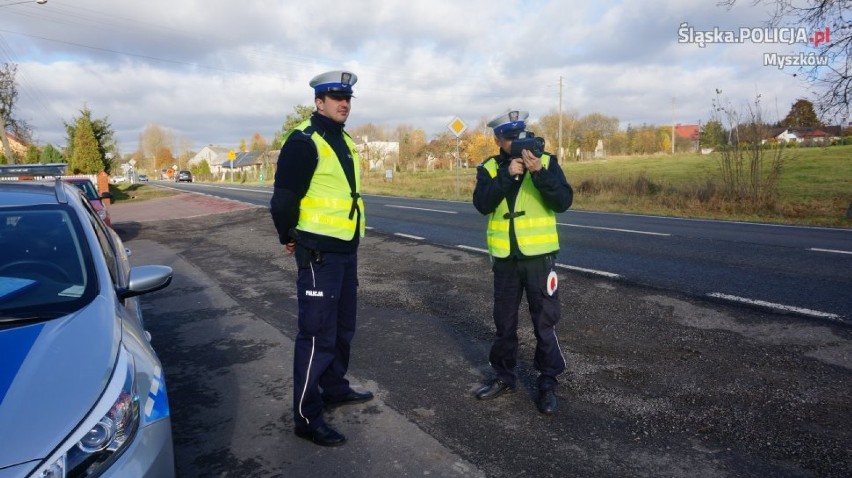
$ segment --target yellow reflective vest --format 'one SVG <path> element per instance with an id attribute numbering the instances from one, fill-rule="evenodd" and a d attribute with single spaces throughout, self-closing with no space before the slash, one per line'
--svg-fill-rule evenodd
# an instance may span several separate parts
<path id="1" fill-rule="evenodd" d="M 510 225 L 513 224 L 516 238 L 520 252 L 527 256 L 535 256 L 557 251 L 559 247 L 555 213 L 545 205 L 540 193 L 534 185 L 530 174 L 525 174 L 514 204 L 513 213 L 509 211 L 507 200 L 505 198 L 490 215 L 487 231 L 487 242 L 489 253 L 496 258 L 507 258 L 510 253 Z M 491 157 L 483 165 L 492 178 L 496 177 L 498 166 L 496 159 Z M 541 158 L 543 168 L 548 168 L 550 156 L 545 153 Z"/>
<path id="2" fill-rule="evenodd" d="M 362 238 L 365 232 L 364 203 L 360 197 L 360 169 L 359 160 L 354 144 L 348 135 L 344 133 L 344 139 L 352 157 L 355 180 L 355 190 L 352 191 L 340 161 L 331 146 L 316 132 L 311 132 L 311 138 L 318 152 L 318 163 L 308 190 L 300 203 L 299 217 L 296 229 L 348 241 L 353 239 L 360 221 L 359 233 Z M 306 120 L 294 129 L 304 132 L 310 125 L 310 120 Z"/>

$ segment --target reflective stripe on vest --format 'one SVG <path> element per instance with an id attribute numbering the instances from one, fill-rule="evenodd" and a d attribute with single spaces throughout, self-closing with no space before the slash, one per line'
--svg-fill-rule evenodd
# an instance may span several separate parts
<path id="1" fill-rule="evenodd" d="M 555 214 L 552 210 L 546 207 L 540 193 L 533 183 L 529 174 L 525 174 L 514 205 L 514 213 L 510 213 L 506 199 L 502 201 L 490 216 L 487 231 L 487 243 L 489 252 L 493 257 L 504 258 L 510 254 L 510 223 L 514 223 L 514 230 L 519 249 L 526 256 L 535 256 L 559 250 L 559 245 Z M 484 163 L 485 168 L 493 179 L 497 174 L 497 162 L 493 157 Z M 541 158 L 543 168 L 548 168 L 550 156 L 545 153 Z"/>
<path id="2" fill-rule="evenodd" d="M 311 138 L 318 152 L 318 161 L 308 190 L 300 203 L 300 212 L 296 229 L 348 241 L 353 239 L 360 218 L 359 234 L 363 238 L 365 231 L 364 204 L 358 193 L 360 189 L 360 171 L 359 160 L 354 144 L 344 132 L 344 139 L 352 157 L 355 179 L 355 192 L 351 191 L 350 186 L 339 160 L 332 147 L 317 133 L 313 131 Z M 311 124 L 309 119 L 294 129 L 304 131 Z"/>

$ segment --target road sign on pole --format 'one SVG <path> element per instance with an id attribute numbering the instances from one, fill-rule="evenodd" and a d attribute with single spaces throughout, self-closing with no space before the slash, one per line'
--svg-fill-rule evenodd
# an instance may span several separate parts
<path id="1" fill-rule="evenodd" d="M 236 155 L 234 150 L 229 150 L 228 157 L 228 158 L 230 162 L 230 182 L 233 183 L 234 165 L 234 160 L 236 159 Z"/>
<path id="2" fill-rule="evenodd" d="M 457 138 L 466 130 L 467 126 L 460 118 L 454 117 L 453 119 L 447 126 L 450 131 L 454 133 Z"/>
<path id="3" fill-rule="evenodd" d="M 467 126 L 457 115 L 447 126 L 450 131 L 453 132 L 457 139 L 456 154 L 456 197 L 459 198 L 460 188 L 460 176 L 459 178 L 460 170 L 459 142 L 461 134 L 466 130 Z"/>

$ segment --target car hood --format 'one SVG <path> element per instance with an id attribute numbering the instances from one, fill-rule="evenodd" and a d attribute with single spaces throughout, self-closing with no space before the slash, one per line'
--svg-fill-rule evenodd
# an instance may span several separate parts
<path id="1" fill-rule="evenodd" d="M 114 304 L 99 296 L 91 304 L 75 313 L 55 320 L 0 331 L 0 427 L 3 444 L 0 448 L 0 469 L 32 461 L 32 467 L 46 457 L 76 428 L 96 403 L 103 392 L 115 365 L 121 339 L 121 323 Z"/>

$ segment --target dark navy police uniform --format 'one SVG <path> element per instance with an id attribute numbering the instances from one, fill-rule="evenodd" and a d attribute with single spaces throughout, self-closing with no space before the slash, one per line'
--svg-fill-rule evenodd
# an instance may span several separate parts
<path id="1" fill-rule="evenodd" d="M 299 309 L 299 329 L 295 344 L 294 369 L 294 419 L 297 427 L 313 429 L 323 423 L 322 413 L 323 401 L 320 390 L 325 395 L 345 394 L 350 388 L 345 375 L 348 369 L 351 344 L 355 331 L 357 304 L 357 253 L 360 237 L 357 230 L 349 241 L 297 230 L 300 200 L 308 190 L 317 162 L 317 151 L 309 135 L 296 132 L 289 136 L 280 153 L 271 203 L 271 212 L 282 245 L 295 238 L 297 243 L 295 254 L 298 269 L 297 286 Z M 343 139 L 343 126 L 315 112 L 311 118 L 311 125 L 332 147 L 343 165 L 347 178 L 354 182 L 354 174 L 351 158 Z"/>
<path id="2" fill-rule="evenodd" d="M 558 376 L 565 371 L 565 360 L 558 342 L 556 326 L 560 319 L 561 310 L 555 266 L 558 242 L 554 225 L 550 238 L 557 242 L 552 250 L 542 254 L 526 255 L 519 248 L 515 221 L 527 212 L 515 210 L 516 200 L 527 175 L 532 182 L 524 187 L 536 189 L 541 197 L 540 209 L 556 213 L 568 210 L 573 200 L 573 192 L 557 162 L 557 157 L 545 152 L 550 157 L 548 164 L 536 173 L 525 171 L 523 176 L 512 178 L 507 170 L 512 158 L 502 149 L 498 155 L 490 158 L 478 167 L 476 185 L 473 196 L 473 204 L 480 213 L 492 216 L 501 204 L 509 207 L 505 218 L 510 218 L 508 232 L 508 252 L 506 257 L 492 257 L 494 278 L 493 318 L 495 326 L 495 336 L 488 359 L 498 380 L 513 390 L 517 381 L 515 371 L 518 354 L 518 312 L 522 296 L 526 295 L 536 340 L 534 367 L 539 372 L 538 387 L 540 391 L 555 390 Z M 495 127 L 495 136 L 500 134 L 499 127 L 523 131 L 524 121 L 509 122 L 507 116 L 493 120 L 489 126 Z M 486 386 L 484 397 L 478 394 L 478 398 L 489 398 Z M 490 161 L 497 162 L 489 165 L 490 171 L 484 166 Z"/>
<path id="3" fill-rule="evenodd" d="M 510 255 L 506 258 L 494 258 L 492 267 L 494 274 L 494 304 L 493 315 L 496 331 L 495 338 L 489 357 L 490 363 L 498 377 L 506 383 L 514 387 L 516 380 L 515 369 L 518 353 L 518 313 L 522 296 L 525 292 L 537 341 L 534 362 L 535 369 L 540 372 L 539 388 L 551 388 L 556 386 L 556 377 L 565 370 L 565 362 L 558 343 L 555 328 L 560 319 L 561 311 L 558 287 L 549 295 L 548 290 L 548 279 L 555 270 L 555 252 L 541 256 L 529 257 L 520 252 L 514 230 L 510 229 Z M 499 163 L 497 177 L 492 179 L 487 171 L 480 167 L 477 172 L 477 181 L 473 199 L 474 205 L 481 214 L 490 214 L 504 198 L 512 210 L 522 182 L 513 178 L 508 174 L 509 155 L 502 151 L 495 159 Z M 564 212 L 572 204 L 573 194 L 557 161 L 553 155 L 547 168 L 531 178 L 550 208 L 557 212 Z"/>
<path id="4" fill-rule="evenodd" d="M 303 123 L 287 137 L 279 156 L 270 210 L 281 244 L 296 243 L 294 254 L 297 266 L 298 322 L 293 368 L 294 387 L 293 412 L 296 434 L 325 446 L 336 446 L 346 440 L 324 422 L 323 405 L 349 403 L 371 399 L 373 394 L 354 392 L 345 376 L 349 366 L 351 345 L 356 329 L 357 294 L 357 253 L 363 222 L 363 205 L 357 192 L 356 153 L 343 125 L 315 111 L 308 124 Z M 314 217 L 332 218 L 344 207 L 350 221 L 342 233 L 322 233 L 329 227 L 324 219 L 308 219 Z M 345 198 L 337 201 L 336 206 L 327 206 L 323 192 L 333 197 L 341 193 Z M 320 198 L 311 204 L 312 191 L 318 191 Z M 325 174 L 318 183 L 312 184 L 319 174 Z M 305 230 L 304 223 L 310 223 L 314 230 Z M 349 231 L 353 220 L 355 225 L 350 238 Z"/>

